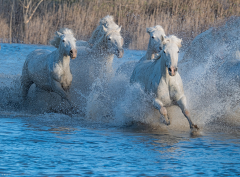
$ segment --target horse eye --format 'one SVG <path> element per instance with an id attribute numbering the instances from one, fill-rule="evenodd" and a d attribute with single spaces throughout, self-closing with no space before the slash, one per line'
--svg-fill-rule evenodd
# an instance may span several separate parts
<path id="1" fill-rule="evenodd" d="M 62 41 L 65 42 L 65 40 Z"/>
<path id="2" fill-rule="evenodd" d="M 111 40 L 111 38 L 108 38 L 108 40 Z"/>
<path id="3" fill-rule="evenodd" d="M 154 39 L 154 36 L 151 37 Z"/>
<path id="4" fill-rule="evenodd" d="M 163 52 L 166 53 L 165 49 Z"/>
<path id="5" fill-rule="evenodd" d="M 180 53 L 179 50 L 178 53 Z"/>

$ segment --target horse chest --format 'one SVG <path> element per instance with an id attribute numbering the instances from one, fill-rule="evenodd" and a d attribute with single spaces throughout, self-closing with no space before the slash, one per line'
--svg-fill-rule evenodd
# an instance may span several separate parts
<path id="1" fill-rule="evenodd" d="M 182 81 L 178 73 L 176 76 L 170 78 L 168 84 L 170 97 L 172 99 L 170 100 L 177 101 L 181 98 L 184 93 L 183 88 Z"/>
<path id="2" fill-rule="evenodd" d="M 174 102 L 178 100 L 180 96 L 180 93 L 179 88 L 181 88 L 181 86 L 180 86 L 176 83 L 174 79 L 170 79 L 168 80 L 161 80 L 158 87 L 157 92 L 157 97 L 161 100 L 164 105 L 164 106 L 171 105 L 173 101 Z"/>
<path id="3" fill-rule="evenodd" d="M 164 106 L 170 105 L 172 101 L 171 102 L 170 91 L 168 85 L 168 83 L 166 81 L 162 80 L 161 80 L 158 86 L 157 90 L 157 94 L 156 94 L 158 99 L 162 101 L 161 102 L 165 105 Z"/>
<path id="4" fill-rule="evenodd" d="M 72 80 L 72 75 L 69 68 L 63 67 L 63 66 L 59 64 L 55 64 L 53 68 L 53 75 L 55 80 L 59 82 L 64 86 L 62 87 L 67 86 L 69 86 L 71 84 Z"/>

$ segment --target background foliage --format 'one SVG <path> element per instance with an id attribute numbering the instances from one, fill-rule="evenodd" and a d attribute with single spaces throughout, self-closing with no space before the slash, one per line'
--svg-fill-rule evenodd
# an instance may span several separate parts
<path id="1" fill-rule="evenodd" d="M 211 27 L 221 25 L 230 17 L 240 15 L 240 0 L 43 0 L 27 24 L 23 17 L 30 16 L 32 11 L 26 12 L 27 7 L 22 4 L 30 3 L 28 8 L 34 9 L 40 0 L 0 0 L 0 40 L 3 42 L 11 42 L 41 44 L 49 44 L 50 39 L 59 28 L 64 27 L 70 28 L 75 32 L 77 39 L 88 40 L 92 32 L 96 27 L 101 18 L 109 14 L 114 16 L 116 23 L 122 27 L 122 34 L 125 40 L 125 47 L 132 49 L 146 49 L 149 37 L 145 28 L 157 25 L 162 25 L 167 34 L 174 34 L 186 41 L 190 41 L 197 35 Z"/>

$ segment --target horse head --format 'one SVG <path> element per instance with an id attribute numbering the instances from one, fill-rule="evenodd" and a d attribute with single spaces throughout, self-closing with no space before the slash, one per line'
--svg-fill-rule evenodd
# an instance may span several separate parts
<path id="1" fill-rule="evenodd" d="M 52 43 L 54 43 L 53 41 L 51 42 L 55 47 L 59 48 L 62 53 L 66 56 L 70 56 L 72 58 L 70 59 L 75 59 L 77 57 L 76 40 L 74 36 L 72 31 L 70 29 L 64 28 L 65 29 L 61 29 L 58 33 L 58 30 L 55 35 L 55 45 Z"/>
<path id="2" fill-rule="evenodd" d="M 163 37 L 165 37 L 165 33 L 163 28 L 161 27 L 163 26 L 158 25 L 156 26 L 147 28 L 147 32 L 149 33 L 150 37 L 149 41 L 148 48 L 152 50 L 153 53 L 157 53 L 161 51 L 163 47 L 162 38 Z"/>
<path id="3" fill-rule="evenodd" d="M 162 36 L 163 46 L 163 50 L 161 56 L 165 62 L 165 66 L 167 67 L 169 75 L 171 76 L 175 76 L 177 72 L 178 68 L 177 69 L 178 60 L 179 48 L 180 50 L 182 40 L 173 35 L 170 36 L 165 38 L 163 37 Z"/>
<path id="4" fill-rule="evenodd" d="M 116 29 L 109 29 L 109 30 L 103 26 L 102 25 L 103 29 L 103 30 L 105 34 L 105 44 L 106 48 L 109 53 L 114 54 L 119 58 L 122 58 L 124 53 L 123 47 L 122 47 L 124 42 L 122 37 L 120 33 L 121 29 L 121 27 L 120 27 Z"/>

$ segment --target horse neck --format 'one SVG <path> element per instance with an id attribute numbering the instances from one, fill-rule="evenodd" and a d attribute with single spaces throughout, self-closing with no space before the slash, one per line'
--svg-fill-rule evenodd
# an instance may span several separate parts
<path id="1" fill-rule="evenodd" d="M 147 51 L 146 54 L 146 59 L 149 60 L 153 59 L 154 57 L 154 53 L 152 48 L 151 47 L 151 38 L 150 38 Z"/>
<path id="2" fill-rule="evenodd" d="M 114 54 L 109 53 L 106 46 L 104 45 L 100 42 L 98 43 L 95 45 L 94 45 L 92 49 L 93 53 L 97 59 L 98 61 L 103 62 L 107 64 L 111 63 L 111 65 L 114 57 Z"/>
<path id="3" fill-rule="evenodd" d="M 146 55 L 146 59 L 149 60 L 153 59 L 155 55 L 152 50 L 153 49 L 148 49 Z"/>
<path id="4" fill-rule="evenodd" d="M 63 68 L 69 67 L 70 61 L 70 56 L 65 56 L 60 48 L 59 47 L 56 51 L 56 55 L 55 62 L 60 64 L 64 67 Z"/>
<path id="5" fill-rule="evenodd" d="M 168 82 L 169 76 L 166 66 L 165 61 L 163 57 L 164 56 L 160 56 L 162 57 L 157 60 L 153 62 L 155 63 L 153 64 L 154 66 L 153 71 L 154 69 L 153 73 L 155 73 L 155 75 L 153 79 L 159 84 L 161 79 L 163 79 L 167 82 Z"/>
<path id="6" fill-rule="evenodd" d="M 163 78 L 166 80 L 168 80 L 170 76 L 167 69 L 166 64 L 165 58 L 164 55 L 160 58 L 160 69 L 162 77 Z"/>

